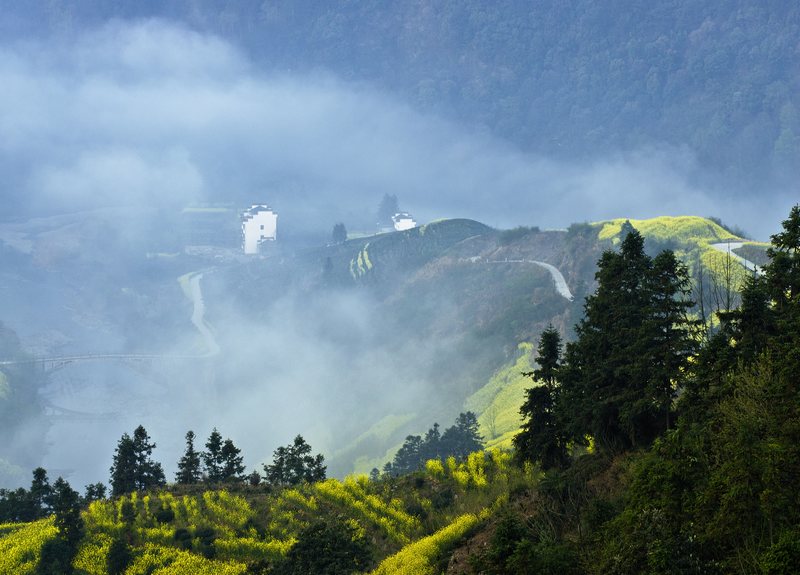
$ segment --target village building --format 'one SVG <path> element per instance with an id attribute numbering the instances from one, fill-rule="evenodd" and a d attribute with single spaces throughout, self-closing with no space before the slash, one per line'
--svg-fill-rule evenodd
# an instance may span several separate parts
<path id="1" fill-rule="evenodd" d="M 269 206 L 262 204 L 257 204 L 244 211 L 241 217 L 242 243 L 244 254 L 258 254 L 262 243 L 266 241 L 273 241 L 276 239 L 277 223 L 277 215 Z"/>
<path id="2" fill-rule="evenodd" d="M 394 230 L 398 231 L 402 231 L 406 230 L 411 229 L 417 226 L 417 223 L 409 213 L 405 212 L 400 212 L 393 215 L 392 219 Z"/>

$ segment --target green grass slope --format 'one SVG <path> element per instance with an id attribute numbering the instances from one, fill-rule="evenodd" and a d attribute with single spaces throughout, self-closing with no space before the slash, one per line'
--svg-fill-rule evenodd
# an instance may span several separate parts
<path id="1" fill-rule="evenodd" d="M 334 479 L 288 488 L 230 486 L 230 490 L 203 490 L 200 486 L 124 496 L 114 500 L 95 501 L 82 513 L 86 529 L 73 564 L 76 575 L 104 575 L 111 542 L 120 537 L 129 543 L 132 557 L 124 575 L 238 575 L 246 573 L 270 573 L 271 567 L 281 563 L 309 525 L 322 520 L 350 524 L 369 543 L 374 573 L 438 573 L 438 562 L 505 500 L 505 494 L 516 485 L 529 484 L 536 476 L 510 465 L 509 455 L 497 450 L 472 454 L 460 464 L 454 460 L 429 462 L 425 470 L 411 476 L 370 481 L 364 476 L 352 476 L 341 481 Z M 52 519 L 31 523 L 0 525 L 0 573 L 4 575 L 34 573 L 42 545 L 57 535 Z M 132 505 L 135 512 L 127 524 L 123 521 L 123 507 Z"/>

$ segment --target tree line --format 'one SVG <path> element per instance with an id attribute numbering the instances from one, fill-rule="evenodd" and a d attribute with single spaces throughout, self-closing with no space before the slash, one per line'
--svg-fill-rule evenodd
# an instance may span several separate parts
<path id="1" fill-rule="evenodd" d="M 197 484 L 246 483 L 257 485 L 264 481 L 273 486 L 290 485 L 305 481 L 310 482 L 325 480 L 326 468 L 323 454 L 312 455 L 312 448 L 301 435 L 297 435 L 291 445 L 278 447 L 274 452 L 272 464 L 263 464 L 263 477 L 257 470 L 247 475 L 241 452 L 230 439 L 224 439 L 215 427 L 205 444 L 205 450 L 197 451 L 194 444 L 196 436 L 191 430 L 186 433 L 184 455 L 178 460 L 174 483 L 181 485 Z M 155 447 L 143 426 L 138 426 L 131 437 L 125 433 L 118 443 L 111 468 L 111 495 L 115 497 L 126 493 L 156 488 L 166 485 L 166 480 L 161 464 L 151 459 L 152 451 Z"/>
<path id="2" fill-rule="evenodd" d="M 452 456 L 458 459 L 464 459 L 471 453 L 483 449 L 482 437 L 478 430 L 479 426 L 475 413 L 469 411 L 459 414 L 454 424 L 443 432 L 439 431 L 440 424 L 436 423 L 423 435 L 408 435 L 391 462 L 387 462 L 382 469 L 385 476 L 396 476 L 414 472 L 422 469 L 427 461 L 433 459 L 445 459 Z M 370 474 L 374 480 L 380 476 L 376 467 Z"/>

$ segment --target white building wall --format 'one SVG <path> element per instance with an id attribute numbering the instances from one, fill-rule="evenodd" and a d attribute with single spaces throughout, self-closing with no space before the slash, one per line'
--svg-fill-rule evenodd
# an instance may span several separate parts
<path id="1" fill-rule="evenodd" d="M 402 231 L 414 228 L 417 224 L 415 220 L 407 213 L 399 213 L 392 217 L 394 228 L 397 231 Z"/>
<path id="2" fill-rule="evenodd" d="M 247 210 L 242 217 L 243 249 L 245 254 L 257 254 L 259 251 L 259 246 L 264 240 L 276 240 L 277 222 L 277 214 L 266 206 L 260 205 L 256 205 Z"/>

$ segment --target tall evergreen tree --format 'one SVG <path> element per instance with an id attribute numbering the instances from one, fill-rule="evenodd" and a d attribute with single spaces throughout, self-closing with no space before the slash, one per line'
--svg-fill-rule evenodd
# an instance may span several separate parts
<path id="1" fill-rule="evenodd" d="M 476 416 L 474 412 L 468 411 L 459 414 L 453 426 L 446 429 L 441 438 L 441 447 L 439 451 L 439 457 L 448 457 L 452 456 L 461 459 L 465 458 L 472 452 L 483 450 L 483 439 L 479 432 L 479 424 Z"/>
<path id="2" fill-rule="evenodd" d="M 144 427 L 140 425 L 136 429 L 132 438 L 126 432 L 119 441 L 113 459 L 110 482 L 113 497 L 138 490 L 144 490 L 164 485 L 166 481 L 161 464 L 152 460 L 152 452 L 157 444 L 151 442 L 150 438 Z"/>
<path id="3" fill-rule="evenodd" d="M 687 313 L 690 306 L 688 273 L 670 251 L 664 251 L 654 260 L 645 254 L 643 237 L 634 229 L 622 241 L 619 253 L 606 250 L 598 262 L 597 291 L 586 299 L 584 317 L 576 327 L 577 340 L 568 344 L 562 378 L 563 399 L 559 403 L 559 418 L 569 426 L 568 435 L 577 439 L 589 433 L 602 446 L 613 450 L 648 444 L 668 423 L 675 391 L 675 382 L 695 350 L 693 327 Z"/>
<path id="4" fill-rule="evenodd" d="M 324 457 L 320 454 L 312 455 L 312 447 L 298 434 L 291 445 L 277 448 L 274 453 L 272 465 L 264 465 L 265 479 L 273 485 L 294 485 L 304 482 L 314 482 L 324 480 L 326 475 L 326 467 L 324 463 Z"/>
<path id="5" fill-rule="evenodd" d="M 176 483 L 181 484 L 195 484 L 200 482 L 201 478 L 201 457 L 194 447 L 195 433 L 190 430 L 185 435 L 186 446 L 184 454 L 178 462 L 178 470 L 175 476 Z"/>
<path id="6" fill-rule="evenodd" d="M 121 495 L 135 491 L 137 489 L 136 480 L 136 469 L 137 461 L 133 439 L 126 433 L 124 433 L 117 444 L 110 473 L 110 479 L 111 493 L 112 497 L 117 497 Z"/>
<path id="7" fill-rule="evenodd" d="M 81 499 L 79 493 L 71 488 L 70 484 L 60 477 L 54 482 L 50 499 L 50 505 L 55 516 L 55 525 L 59 531 L 59 535 L 63 538 L 74 548 L 80 540 L 83 534 L 84 524 L 81 515 Z"/>
<path id="8" fill-rule="evenodd" d="M 245 467 L 243 463 L 243 458 L 240 454 L 240 450 L 233 443 L 231 439 L 226 439 L 223 444 L 221 450 L 221 456 L 223 464 L 222 471 L 222 480 L 230 482 L 240 482 L 244 480 L 244 475 Z"/>
<path id="9" fill-rule="evenodd" d="M 49 483 L 46 470 L 40 467 L 34 470 L 29 495 L 31 506 L 31 520 L 33 520 L 46 516 L 50 510 L 50 505 L 53 489 Z"/>
<path id="10" fill-rule="evenodd" d="M 542 333 L 538 347 L 535 361 L 538 366 L 533 372 L 524 374 L 537 380 L 551 387 L 555 387 L 557 383 L 562 351 L 562 341 L 559 333 L 551 323 Z"/>
<path id="11" fill-rule="evenodd" d="M 655 402 L 658 410 L 663 416 L 664 429 L 657 424 L 652 436 L 669 427 L 673 401 L 677 392 L 677 379 L 685 375 L 690 366 L 690 358 L 698 353 L 700 323 L 690 318 L 690 311 L 694 304 L 690 299 L 691 283 L 687 268 L 675 256 L 671 250 L 665 250 L 654 258 L 649 278 L 649 305 L 640 338 L 645 344 L 645 355 L 640 363 L 645 367 L 641 376 L 646 378 L 645 401 Z"/>
<path id="12" fill-rule="evenodd" d="M 560 389 L 558 382 L 562 344 L 560 334 L 551 324 L 542 334 L 537 350 L 535 362 L 539 365 L 534 371 L 524 373 L 540 384 L 526 390 L 526 398 L 520 410 L 523 420 L 521 430 L 513 439 L 517 459 L 521 461 L 539 461 L 544 468 L 560 467 L 567 462 L 567 437 L 564 425 L 558 419 L 556 406 L 560 398 Z"/>
<path id="13" fill-rule="evenodd" d="M 134 431 L 133 442 L 137 465 L 135 474 L 136 486 L 138 490 L 144 490 L 165 485 L 166 481 L 162 466 L 157 462 L 152 459 L 152 452 L 156 445 L 150 438 L 147 432 L 143 426 L 139 425 Z"/>
<path id="14" fill-rule="evenodd" d="M 220 482 L 224 476 L 224 462 L 222 452 L 223 439 L 221 435 L 215 427 L 205 445 L 206 449 L 202 454 L 202 458 L 204 463 L 204 471 L 205 477 L 208 482 L 215 483 Z"/>

